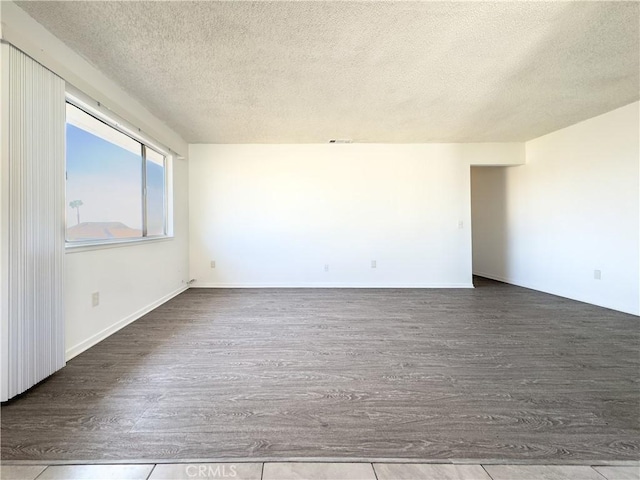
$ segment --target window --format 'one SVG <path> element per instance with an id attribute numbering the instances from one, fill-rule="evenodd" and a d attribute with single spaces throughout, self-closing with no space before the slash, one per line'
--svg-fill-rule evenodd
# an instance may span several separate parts
<path id="1" fill-rule="evenodd" d="M 115 242 L 137 239 L 166 236 L 167 232 L 167 160 L 164 154 L 93 116 L 72 103 L 66 103 L 66 170 L 67 174 L 66 189 L 67 217 L 66 238 L 68 243 L 92 243 Z"/>

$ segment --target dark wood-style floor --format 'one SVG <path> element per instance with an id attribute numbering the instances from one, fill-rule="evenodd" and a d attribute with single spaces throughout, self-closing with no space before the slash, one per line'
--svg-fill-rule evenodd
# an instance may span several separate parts
<path id="1" fill-rule="evenodd" d="M 453 459 L 557 462 L 640 459 L 640 320 L 636 317 L 484 279 L 476 279 L 476 290 L 263 289 L 189 290 L 69 362 L 67 367 L 16 400 L 2 406 L 2 460 L 64 460 L 337 457 L 365 458 Z"/>

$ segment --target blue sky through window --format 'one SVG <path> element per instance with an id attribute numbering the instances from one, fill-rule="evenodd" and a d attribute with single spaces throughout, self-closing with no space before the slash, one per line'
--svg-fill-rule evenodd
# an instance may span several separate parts
<path id="1" fill-rule="evenodd" d="M 142 231 L 142 178 L 141 155 L 136 155 L 125 149 L 100 138 L 75 126 L 67 124 L 67 201 L 81 200 L 80 215 L 80 222 L 120 222 L 130 228 Z M 76 210 L 68 207 L 68 227 L 74 226 L 77 222 Z"/>
<path id="2" fill-rule="evenodd" d="M 142 156 L 133 152 L 130 144 L 125 148 L 67 122 L 66 130 L 67 194 L 67 234 L 69 240 L 82 239 L 123 237 L 142 237 L 143 208 L 142 201 Z M 147 226 L 149 235 L 164 235 L 165 181 L 164 166 L 149 160 L 146 162 L 147 174 Z M 70 207 L 69 203 L 79 199 L 82 203 L 79 209 Z M 126 141 L 132 142 L 127 136 Z M 114 130 L 117 135 L 121 134 Z"/>

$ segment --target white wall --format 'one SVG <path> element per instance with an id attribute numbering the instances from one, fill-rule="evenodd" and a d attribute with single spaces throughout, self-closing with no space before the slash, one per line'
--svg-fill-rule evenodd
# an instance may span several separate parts
<path id="1" fill-rule="evenodd" d="M 188 162 L 184 160 L 173 160 L 174 238 L 160 241 L 100 249 L 76 250 L 65 255 L 65 276 L 66 344 L 67 358 L 71 358 L 185 289 L 188 276 Z M 0 2 L 3 38 L 16 46 L 73 85 L 130 123 L 141 128 L 143 132 L 182 155 L 186 155 L 188 148 L 185 141 L 111 80 L 66 46 L 11 2 Z M 93 292 L 100 292 L 100 306 L 92 307 L 91 296 Z"/>
<path id="2" fill-rule="evenodd" d="M 638 102 L 533 140 L 526 143 L 526 166 L 506 168 L 474 168 L 472 176 L 473 208 L 473 266 L 476 274 L 637 315 L 640 311 L 640 267 L 639 181 L 640 169 L 639 106 Z M 594 270 L 601 270 L 601 280 L 594 279 Z"/>
<path id="3" fill-rule="evenodd" d="M 375 144 L 317 145 L 191 145 L 190 150 L 190 274 L 197 279 L 195 286 L 219 287 L 226 286 L 471 287 L 471 253 L 469 179 L 469 158 L 476 150 L 454 144 L 396 145 Z M 523 161 L 524 146 L 490 144 L 478 146 L 476 151 L 493 152 L 497 163 Z M 371 268 L 371 260 L 376 260 L 377 268 Z M 216 268 L 209 267 L 212 260 L 216 261 Z"/>

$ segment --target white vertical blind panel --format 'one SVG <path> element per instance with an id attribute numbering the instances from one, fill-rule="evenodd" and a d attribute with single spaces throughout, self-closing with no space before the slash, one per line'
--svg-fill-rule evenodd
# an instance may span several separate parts
<path id="1" fill-rule="evenodd" d="M 65 117 L 65 85 L 63 80 L 12 46 L 9 50 L 9 177 L 8 300 L 8 398 L 12 397 L 26 390 L 65 365 L 65 357 L 63 290 L 64 233 Z"/>

